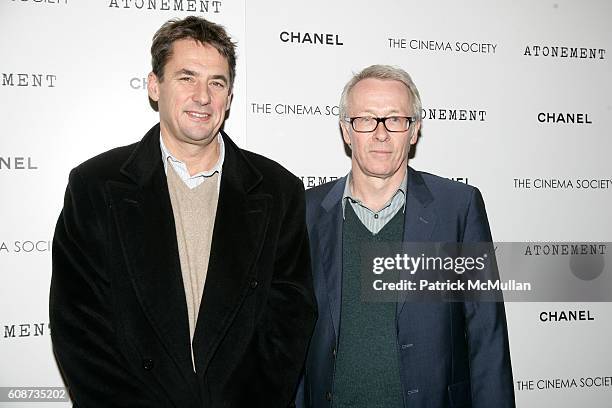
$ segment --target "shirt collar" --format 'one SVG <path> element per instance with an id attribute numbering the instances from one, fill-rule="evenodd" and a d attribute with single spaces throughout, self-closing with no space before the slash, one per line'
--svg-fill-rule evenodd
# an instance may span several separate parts
<path id="1" fill-rule="evenodd" d="M 354 198 L 351 191 L 350 182 L 352 177 L 352 173 L 350 170 L 346 178 L 344 190 L 341 203 L 342 203 L 343 217 L 344 219 L 345 210 L 347 201 L 350 200 L 355 203 L 357 203 L 367 208 L 359 199 Z M 405 212 L 405 200 L 407 188 L 407 167 L 403 179 L 395 193 L 392 195 L 388 201 L 383 207 L 384 208 L 391 204 L 391 203 L 394 198 L 398 193 L 403 195 L 404 197 L 403 212 Z"/>
<path id="2" fill-rule="evenodd" d="M 223 138 L 219 132 L 216 137 L 217 141 L 219 144 L 219 157 L 217 162 L 210 170 L 201 172 L 189 177 L 190 178 L 205 177 L 209 177 L 218 172 L 220 177 L 225 156 L 225 148 Z M 160 131 L 160 144 L 164 168 L 164 170 L 167 174 L 167 167 L 168 161 L 171 161 L 175 167 L 180 167 L 187 175 L 188 173 L 186 164 L 172 155 L 165 145 Z"/>

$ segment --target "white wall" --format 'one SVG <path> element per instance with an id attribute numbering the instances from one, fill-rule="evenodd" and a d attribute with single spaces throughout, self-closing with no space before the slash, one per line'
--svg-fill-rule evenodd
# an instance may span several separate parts
<path id="1" fill-rule="evenodd" d="M 286 1 L 100 0 L 4 0 L 0 5 L 0 116 L 3 125 L 0 143 L 0 386 L 60 386 L 61 380 L 51 353 L 47 310 L 50 275 L 50 244 L 70 168 L 99 152 L 139 140 L 156 121 L 156 113 L 149 108 L 144 80 L 151 67 L 149 50 L 153 33 L 166 19 L 196 14 L 225 25 L 239 45 L 236 93 L 226 130 L 241 146 L 276 159 L 311 185 L 346 174 L 350 163 L 343 150 L 336 115 L 340 91 L 353 72 L 373 63 L 397 64 L 411 73 L 421 92 L 426 118 L 412 167 L 452 178 L 461 178 L 482 189 L 496 241 L 612 241 L 612 166 L 607 158 L 612 148 L 612 74 L 610 63 L 612 3 L 604 0 L 572 1 L 437 1 L 359 0 L 290 2 Z M 534 390 L 517 389 L 518 407 L 607 407 L 612 396 L 612 386 L 580 388 L 580 378 L 612 376 L 612 354 L 607 343 L 612 331 L 611 304 L 513 303 L 507 305 L 515 381 L 534 381 Z M 588 310 L 595 320 L 570 322 L 541 322 L 540 311 Z M 282 42 L 281 33 L 328 33 L 332 45 Z M 571 179 L 574 188 L 518 188 L 515 179 Z M 538 113 L 586 114 L 585 123 L 539 123 Z M 438 116 L 451 110 L 476 111 L 478 120 L 443 120 L 429 118 L 434 108 Z M 534 46 L 578 47 L 578 58 L 545 56 L 551 49 L 535 50 Z M 576 379 L 579 387 L 538 389 L 542 379 Z M 450 43 L 450 50 L 414 49 L 418 41 Z M 576 179 L 599 180 L 604 188 L 576 188 Z M 478 44 L 475 52 L 456 51 L 457 43 Z M 318 113 L 285 113 L 298 104 Z M 594 49 L 595 58 L 580 58 L 581 48 Z M 42 323 L 42 334 L 33 328 Z"/>

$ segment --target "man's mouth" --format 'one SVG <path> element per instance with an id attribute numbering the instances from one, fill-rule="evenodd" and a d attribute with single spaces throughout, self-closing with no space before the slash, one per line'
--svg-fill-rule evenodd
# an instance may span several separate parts
<path id="1" fill-rule="evenodd" d="M 201 112 L 190 111 L 186 111 L 186 114 L 191 118 L 197 120 L 207 120 L 211 116 L 209 113 Z"/>

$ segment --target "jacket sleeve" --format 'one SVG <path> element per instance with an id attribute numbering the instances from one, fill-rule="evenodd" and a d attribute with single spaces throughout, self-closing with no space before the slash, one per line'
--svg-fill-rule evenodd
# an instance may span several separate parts
<path id="1" fill-rule="evenodd" d="M 105 207 L 101 199 L 96 209 L 85 183 L 74 169 L 71 174 L 65 197 L 64 206 L 58 220 L 53 240 L 52 259 L 52 274 L 49 305 L 51 336 L 56 360 L 75 406 L 86 407 L 141 407 L 160 406 L 161 399 L 134 373 L 119 349 L 109 296 L 111 283 L 105 266 L 106 250 L 106 237 L 104 221 Z"/>
<path id="2" fill-rule="evenodd" d="M 486 408 L 490 407 L 507 408 L 515 407 L 513 384 L 505 311 L 503 302 L 464 302 L 464 308 L 466 323 L 466 337 L 468 342 L 472 401 L 472 408 Z M 474 188 L 468 209 L 463 238 L 463 242 L 491 242 L 492 240 L 484 202 L 478 189 Z"/>
<path id="3" fill-rule="evenodd" d="M 243 395 L 253 399 L 243 402 L 244 406 L 265 406 L 271 408 L 285 408 L 293 405 L 292 400 L 298 386 L 299 377 L 304 365 L 307 349 L 317 316 L 316 306 L 312 278 L 309 245 L 305 219 L 305 208 L 304 189 L 302 183 L 296 178 L 289 198 L 281 216 L 280 231 L 278 239 L 272 279 L 266 306 L 258 322 L 247 352 L 248 360 L 239 370 L 244 373 L 256 372 L 260 374 L 255 378 L 251 377 L 240 380 Z M 275 395 L 269 395 L 271 389 Z"/>

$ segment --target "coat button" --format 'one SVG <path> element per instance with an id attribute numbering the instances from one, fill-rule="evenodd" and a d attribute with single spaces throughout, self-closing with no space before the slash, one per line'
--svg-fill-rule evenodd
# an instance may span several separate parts
<path id="1" fill-rule="evenodd" d="M 154 367 L 154 362 L 152 359 L 146 358 L 142 360 L 142 366 L 145 370 L 149 371 L 150 370 Z"/>
<path id="2" fill-rule="evenodd" d="M 251 289 L 255 289 L 258 285 L 258 281 L 254 279 L 252 281 L 251 279 L 250 285 Z"/>
<path id="3" fill-rule="evenodd" d="M 328 391 L 327 393 L 326 391 L 325 398 L 327 401 L 331 401 L 332 399 L 332 393 Z"/>

